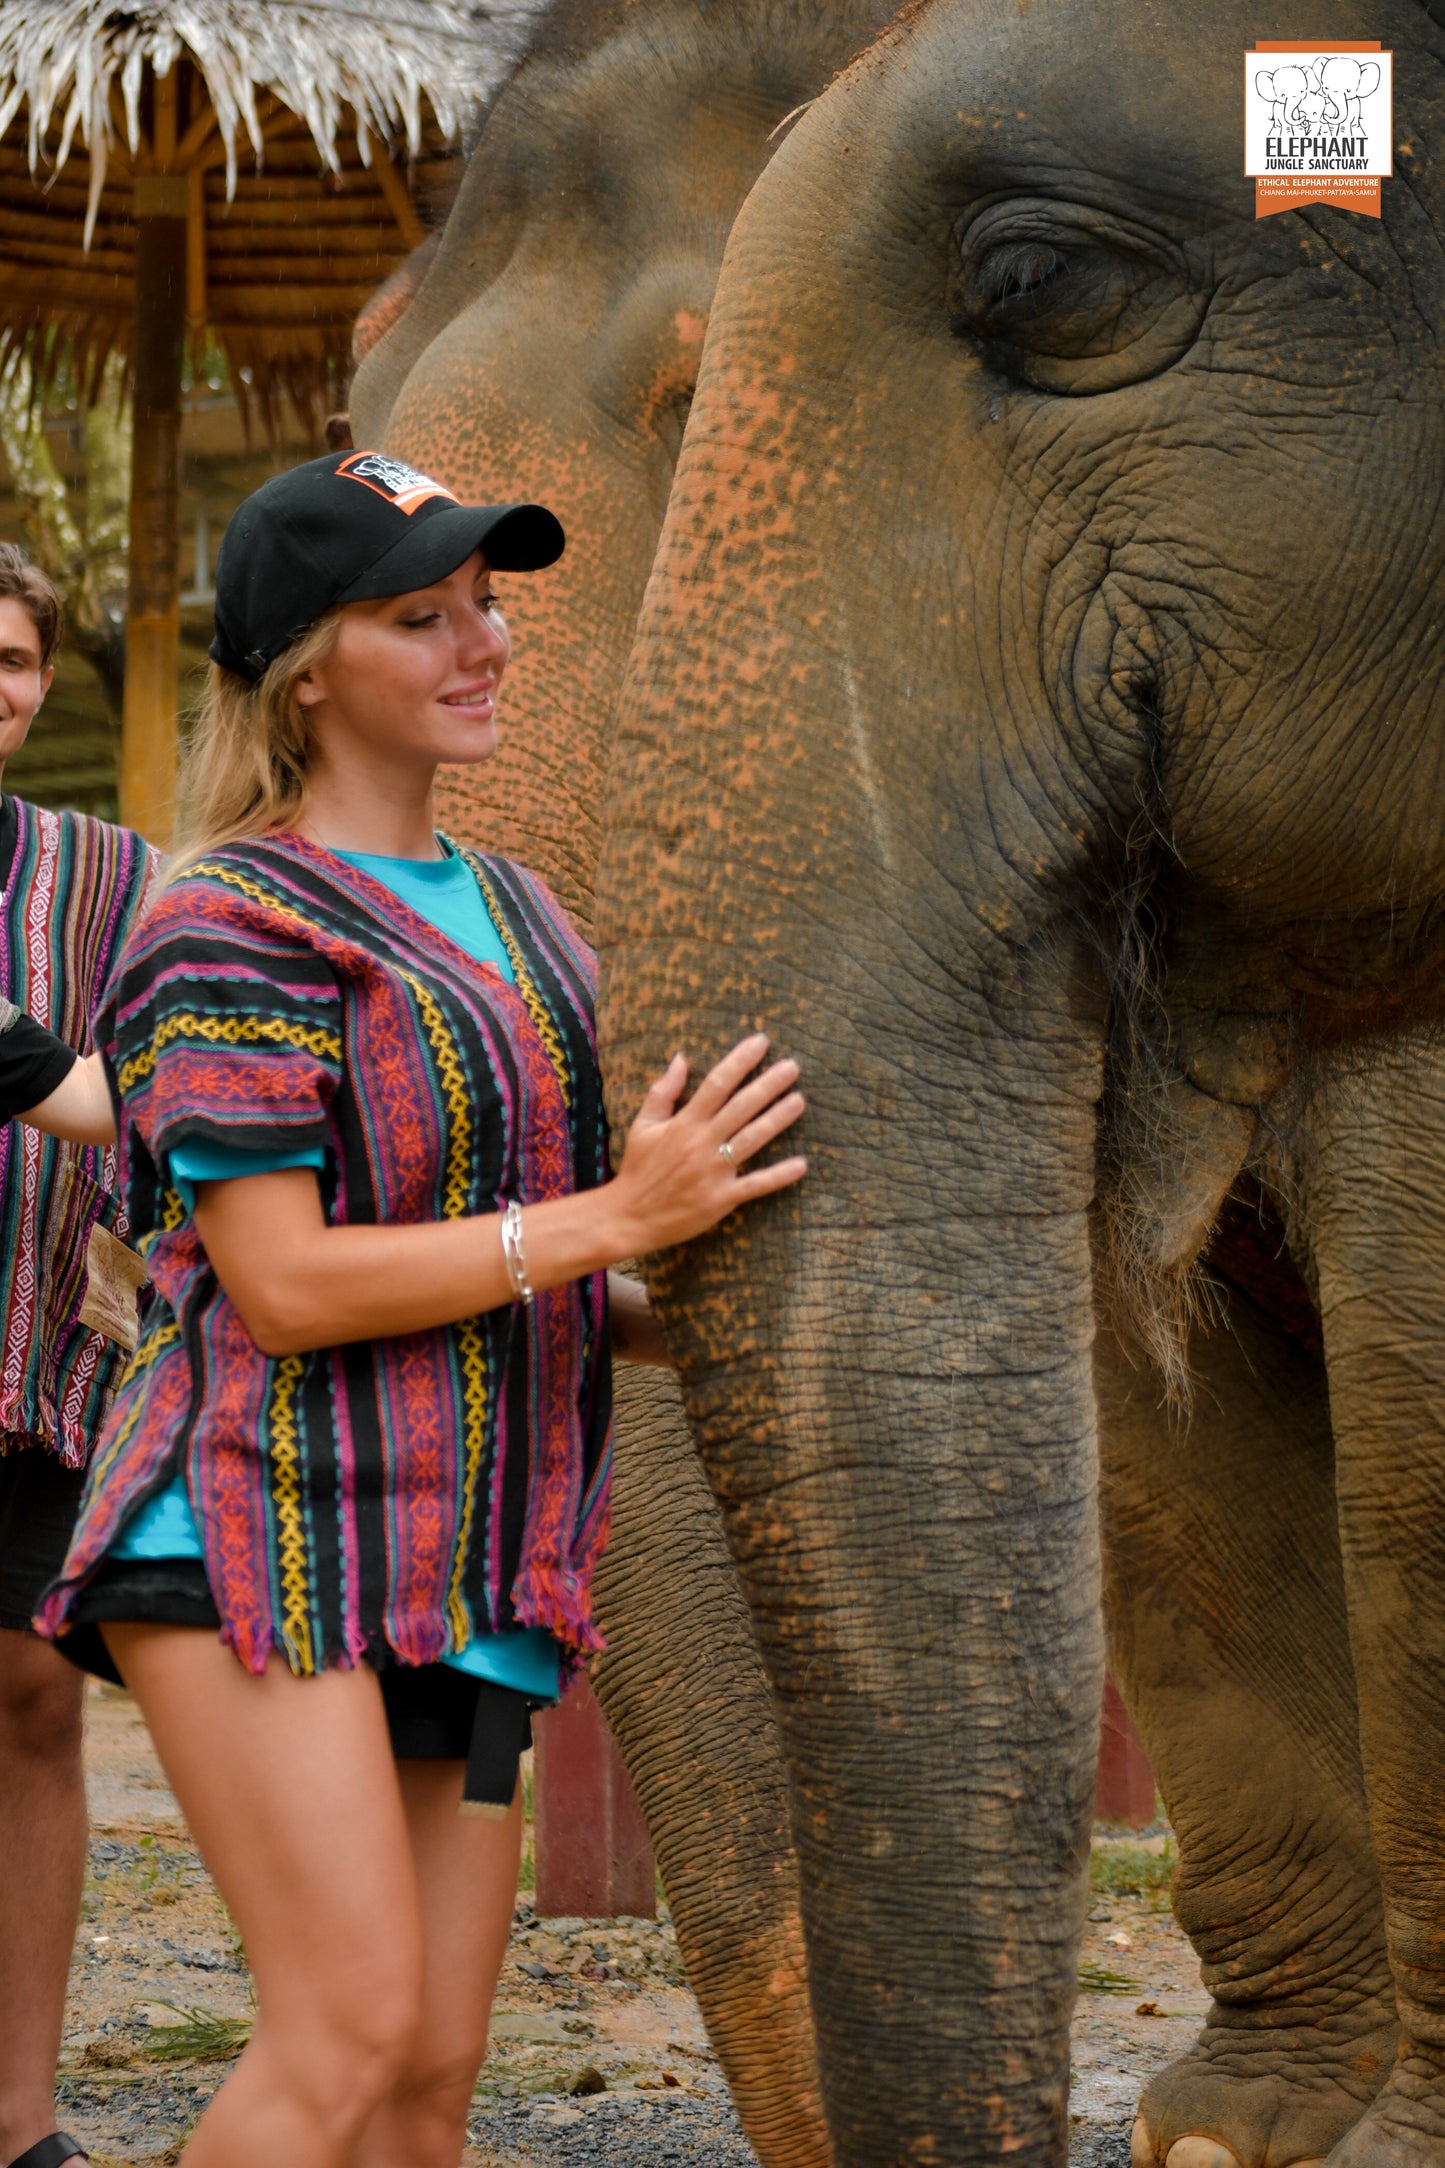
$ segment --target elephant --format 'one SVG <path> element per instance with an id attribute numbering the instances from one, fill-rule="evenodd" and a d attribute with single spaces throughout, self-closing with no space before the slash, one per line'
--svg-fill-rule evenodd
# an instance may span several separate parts
<path id="1" fill-rule="evenodd" d="M 350 406 L 353 435 L 438 473 L 462 494 L 542 498 L 560 511 L 571 541 L 556 573 L 504 593 L 516 643 L 498 758 L 450 787 L 442 819 L 459 837 L 509 852 L 546 876 L 584 927 L 589 926 L 612 712 L 667 499 L 717 274 L 734 214 L 795 113 L 892 17 L 894 0 L 852 0 L 827 12 L 800 0 L 557 0 L 534 10 L 529 44 L 487 111 L 450 217 L 363 313 Z M 593 1675 L 646 1813 L 692 1984 L 746 2131 L 766 2168 L 825 2168 L 832 2154 L 818 2093 L 784 1773 L 771 1703 L 737 1576 L 672 1386 L 621 1371 L 613 1533 L 597 1582 L 598 1613 L 610 1646 Z"/>
<path id="2" fill-rule="evenodd" d="M 761 1026 L 803 1065 L 808 1180 L 647 1271 L 748 1602 L 783 1734 L 824 2103 L 838 2168 L 1062 2163 L 1105 1606 L 1115 1668 L 1149 1745 L 1181 1844 L 1176 1903 L 1215 1999 L 1198 2046 L 1147 2088 L 1133 2146 L 1138 2168 L 1441 2168 L 1445 2160 L 1445 1514 L 1445 1076 L 1437 1036 L 1445 992 L 1445 619 L 1441 619 L 1445 281 L 1445 9 L 1341 0 L 1331 27 L 1395 51 L 1399 169 L 1378 221 L 1319 204 L 1260 219 L 1239 170 L 1238 52 L 1294 28 L 1277 6 L 939 0 L 906 10 L 789 130 L 735 223 L 619 712 L 597 885 L 604 1065 L 617 1132 L 674 1046 L 700 1061 Z"/>

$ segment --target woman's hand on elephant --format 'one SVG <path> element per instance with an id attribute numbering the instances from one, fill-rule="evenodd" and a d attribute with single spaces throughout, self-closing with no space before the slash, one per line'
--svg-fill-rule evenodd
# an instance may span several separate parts
<path id="1" fill-rule="evenodd" d="M 761 1032 L 739 1042 L 704 1078 L 689 1103 L 678 1108 L 690 1069 L 680 1053 L 650 1088 L 628 1133 L 621 1171 L 612 1185 L 612 1202 L 631 1232 L 628 1254 L 663 1249 L 705 1233 L 740 1205 L 796 1183 L 808 1171 L 805 1157 L 794 1156 L 754 1169 L 747 1162 L 800 1117 L 806 1102 L 794 1087 L 799 1073 L 796 1061 L 780 1060 L 753 1076 L 769 1044 Z"/>

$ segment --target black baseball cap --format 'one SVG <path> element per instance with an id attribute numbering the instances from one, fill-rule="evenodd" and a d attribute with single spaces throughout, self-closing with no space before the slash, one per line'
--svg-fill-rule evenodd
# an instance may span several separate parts
<path id="1" fill-rule="evenodd" d="M 450 489 L 400 460 L 378 452 L 349 450 L 314 459 L 269 480 L 244 501 L 226 526 L 215 570 L 214 635 L 209 652 L 215 662 L 255 683 L 283 650 L 335 605 L 403 594 L 444 579 L 480 547 L 493 568 L 510 571 L 540 570 L 558 560 L 566 543 L 556 515 L 538 504 L 462 505 Z"/>

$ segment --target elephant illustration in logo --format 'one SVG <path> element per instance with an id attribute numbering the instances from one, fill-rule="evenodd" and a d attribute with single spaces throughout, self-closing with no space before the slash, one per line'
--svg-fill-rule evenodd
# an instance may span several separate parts
<path id="1" fill-rule="evenodd" d="M 1311 124 L 1304 103 L 1318 95 L 1319 87 L 1313 71 L 1297 65 L 1284 65 L 1272 71 L 1259 71 L 1254 80 L 1257 94 L 1271 104 L 1270 126 L 1279 134 L 1303 132 Z"/>
<path id="2" fill-rule="evenodd" d="M 1381 82 L 1381 70 L 1378 62 L 1363 62 L 1352 55 L 1338 55 L 1317 63 L 1316 72 L 1318 85 L 1325 98 L 1324 123 L 1331 130 L 1355 133 L 1363 131 L 1362 100 L 1370 96 Z"/>
<path id="3" fill-rule="evenodd" d="M 1378 62 L 1365 62 L 1350 54 L 1317 59 L 1309 69 L 1293 64 L 1255 73 L 1256 92 L 1271 105 L 1270 126 L 1274 132 L 1303 134 L 1320 128 L 1333 133 L 1363 133 L 1362 101 L 1378 88 L 1382 72 Z"/>

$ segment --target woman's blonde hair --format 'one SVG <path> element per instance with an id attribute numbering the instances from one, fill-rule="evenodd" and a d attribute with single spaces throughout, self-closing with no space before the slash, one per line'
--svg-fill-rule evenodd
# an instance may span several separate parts
<path id="1" fill-rule="evenodd" d="M 307 673 L 328 661 L 334 649 L 341 615 L 339 608 L 328 612 L 271 662 L 255 685 L 213 661 L 196 715 L 183 778 L 181 831 L 169 871 L 172 877 L 200 854 L 234 841 L 294 825 L 304 805 L 312 736 L 296 691 Z"/>

